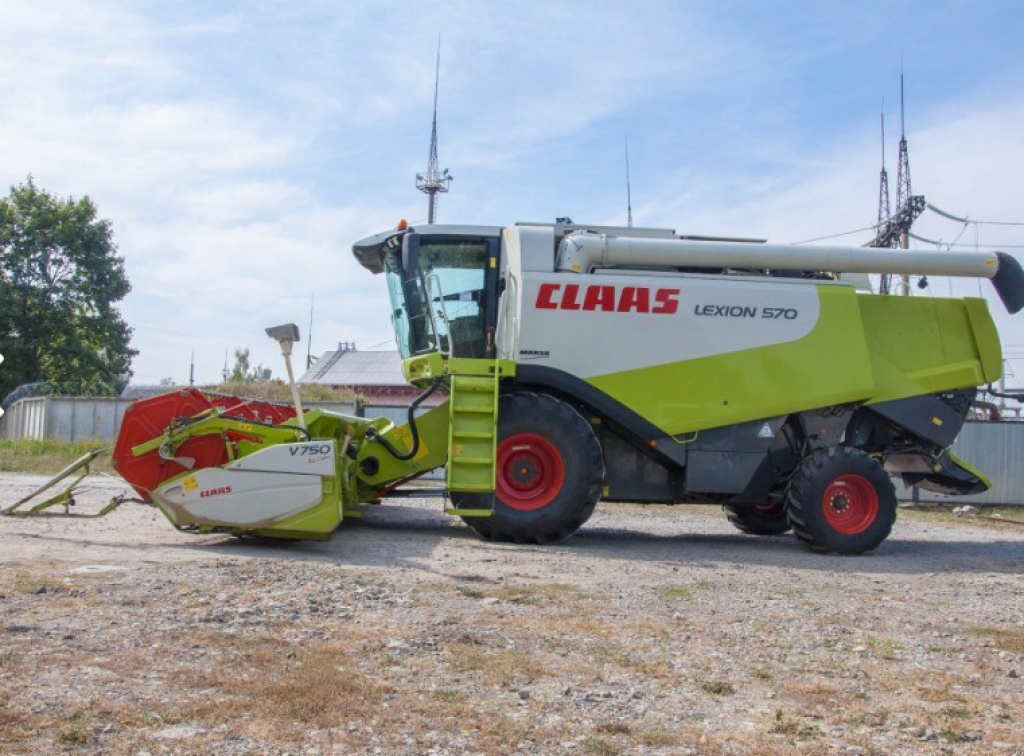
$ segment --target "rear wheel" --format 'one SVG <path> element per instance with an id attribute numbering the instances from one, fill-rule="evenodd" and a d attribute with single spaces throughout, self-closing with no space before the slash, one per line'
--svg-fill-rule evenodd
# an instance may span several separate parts
<path id="1" fill-rule="evenodd" d="M 805 546 L 816 551 L 843 554 L 858 554 L 875 549 L 888 537 L 895 522 L 898 502 L 892 481 L 879 462 L 862 451 L 849 447 L 829 447 L 815 452 L 802 463 L 794 473 L 787 488 L 786 513 L 797 537 Z"/>
<path id="2" fill-rule="evenodd" d="M 729 522 L 742 532 L 748 534 L 764 536 L 778 536 L 786 533 L 792 528 L 786 516 L 784 503 L 779 500 L 751 506 L 740 506 L 726 505 L 725 508 Z"/>
<path id="3" fill-rule="evenodd" d="M 451 499 L 457 507 L 489 509 L 493 506 L 493 514 L 486 518 L 468 517 L 463 520 L 478 534 L 489 540 L 544 544 L 567 538 L 582 526 L 592 514 L 600 497 L 604 474 L 604 466 L 601 446 L 590 424 L 571 406 L 551 396 L 529 393 L 503 395 L 500 400 L 495 494 L 451 493 Z"/>

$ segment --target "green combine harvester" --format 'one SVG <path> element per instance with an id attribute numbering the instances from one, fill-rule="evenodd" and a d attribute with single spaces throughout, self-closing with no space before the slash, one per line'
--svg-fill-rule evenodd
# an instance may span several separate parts
<path id="1" fill-rule="evenodd" d="M 354 244 L 353 253 L 366 270 L 387 277 L 395 336 L 409 383 L 422 389 L 404 425 L 303 408 L 293 380 L 293 407 L 187 389 L 136 402 L 127 412 L 113 454 L 115 468 L 145 501 L 154 504 L 180 531 L 323 540 L 364 505 L 409 492 L 402 487 L 432 469 L 446 466 L 447 513 L 461 517 L 479 536 L 496 541 L 545 544 L 567 538 L 587 521 L 600 501 L 661 504 L 714 503 L 724 506 L 732 523 L 746 534 L 776 535 L 791 531 L 812 550 L 854 555 L 877 547 L 891 532 L 898 504 L 892 478 L 944 494 L 974 494 L 988 488 L 985 476 L 949 453 L 979 388 L 1001 377 L 1000 340 L 984 298 L 894 297 L 872 293 L 869 273 L 989 278 L 1010 313 L 1024 308 L 1024 273 L 1015 259 L 1003 253 L 901 252 L 877 249 L 772 245 L 758 241 L 685 237 L 668 230 L 550 224 L 408 227 L 404 224 Z M 33 506 L 31 497 L 5 510 L 6 515 L 43 515 L 72 501 L 73 488 Z M 281 343 L 291 377 L 290 354 L 299 329 L 284 325 L 267 332 Z M 419 405 L 436 392 L 447 395 L 447 402 L 422 412 Z"/>

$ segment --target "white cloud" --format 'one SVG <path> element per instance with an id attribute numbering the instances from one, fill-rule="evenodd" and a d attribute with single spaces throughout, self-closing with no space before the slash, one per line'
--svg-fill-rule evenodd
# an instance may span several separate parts
<path id="1" fill-rule="evenodd" d="M 123 309 L 135 332 L 137 381 L 184 376 L 193 345 L 202 380 L 217 377 L 226 347 L 251 346 L 257 360 L 279 371 L 277 349 L 263 334 L 263 326 L 294 319 L 305 329 L 310 294 L 317 295 L 316 351 L 341 338 L 368 347 L 391 337 L 384 282 L 360 269 L 348 250 L 354 239 L 424 214 L 411 177 L 425 162 L 436 30 L 445 31 L 441 107 L 442 160 L 457 175 L 452 194 L 442 199 L 442 218 L 500 223 L 541 219 L 582 208 L 590 219 L 622 222 L 618 172 L 610 179 L 587 156 L 590 139 L 610 139 L 631 128 L 667 149 L 633 188 L 636 221 L 699 233 L 759 236 L 787 242 L 864 226 L 874 221 L 878 147 L 872 121 L 855 133 L 822 133 L 808 149 L 781 129 L 784 102 L 755 112 L 718 91 L 739 80 L 780 87 L 825 47 L 844 44 L 840 32 L 771 58 L 746 36 L 680 4 L 500 5 L 463 2 L 396 8 L 376 3 L 310 3 L 301 12 L 269 4 L 239 4 L 237 11 L 204 17 L 191 6 L 154 6 L 121 0 L 100 3 L 0 2 L 0 179 L 13 184 L 32 172 L 42 186 L 63 194 L 90 194 L 113 223 L 134 287 Z M 1024 100 L 998 92 L 981 101 L 957 101 L 914 115 L 911 142 L 915 189 L 952 211 L 1019 217 L 1016 183 L 1024 162 L 1014 125 L 1024 116 Z M 926 237 L 951 233 L 946 223 L 923 218 L 920 229 Z M 1020 324 L 1000 316 L 1008 341 L 1024 342 Z M 985 230 L 982 240 L 1024 242 L 1024 235 Z M 724 114 L 710 122 L 699 117 L 701 107 L 720 107 Z M 733 158 L 716 170 L 707 155 Z M 706 133 L 708 123 L 722 126 L 723 134 Z"/>

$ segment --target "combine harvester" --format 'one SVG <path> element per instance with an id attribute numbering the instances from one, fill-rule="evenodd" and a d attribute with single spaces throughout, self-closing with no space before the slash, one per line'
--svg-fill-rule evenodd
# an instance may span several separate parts
<path id="1" fill-rule="evenodd" d="M 947 494 L 975 494 L 989 487 L 983 475 L 949 453 L 978 389 L 1001 377 L 1000 339 L 983 298 L 890 297 L 872 293 L 868 273 L 989 278 L 1009 312 L 1024 307 L 1024 273 L 1013 257 L 1000 253 L 898 252 L 871 249 L 775 245 L 749 240 L 684 237 L 667 230 L 546 224 L 400 227 L 357 242 L 352 250 L 363 267 L 388 279 L 395 336 L 408 382 L 423 389 L 404 425 L 303 408 L 292 379 L 294 407 L 185 389 L 134 403 L 127 413 L 112 456 L 118 473 L 181 530 L 288 538 L 325 539 L 363 504 L 379 502 L 428 470 L 447 465 L 448 511 L 490 540 L 543 544 L 567 538 L 588 520 L 598 502 L 719 503 L 742 532 L 776 536 L 792 529 L 801 542 L 815 551 L 855 554 L 874 549 L 888 536 L 896 518 L 897 498 L 891 478 Z M 27 510 L 21 501 L 6 514 L 40 514 L 71 501 L 71 489 Z M 299 329 L 285 326 L 267 331 L 282 344 L 291 380 L 290 353 Z M 418 405 L 438 390 L 448 393 L 448 402 L 420 414 Z"/>

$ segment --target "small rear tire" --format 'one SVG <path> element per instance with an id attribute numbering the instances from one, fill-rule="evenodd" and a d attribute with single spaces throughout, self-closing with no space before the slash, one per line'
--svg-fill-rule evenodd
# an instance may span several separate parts
<path id="1" fill-rule="evenodd" d="M 787 518 L 784 503 L 780 501 L 773 501 L 765 504 L 746 506 L 725 505 L 729 522 L 742 532 L 748 534 L 762 536 L 777 536 L 785 534 L 791 530 L 791 526 Z"/>
<path id="2" fill-rule="evenodd" d="M 786 514 L 795 534 L 802 544 L 814 551 L 847 555 L 861 554 L 877 548 L 889 535 L 896 520 L 898 501 L 892 481 L 880 462 L 859 449 L 842 446 L 818 450 L 804 460 L 793 474 L 787 487 Z"/>
<path id="3" fill-rule="evenodd" d="M 482 537 L 494 541 L 543 544 L 564 540 L 578 530 L 591 516 L 601 495 L 604 473 L 602 447 L 590 423 L 568 404 L 548 395 L 520 392 L 503 395 L 500 400 L 497 455 L 496 492 L 488 494 L 451 492 L 452 503 L 459 508 L 492 509 L 490 517 L 464 517 L 466 524 Z"/>

